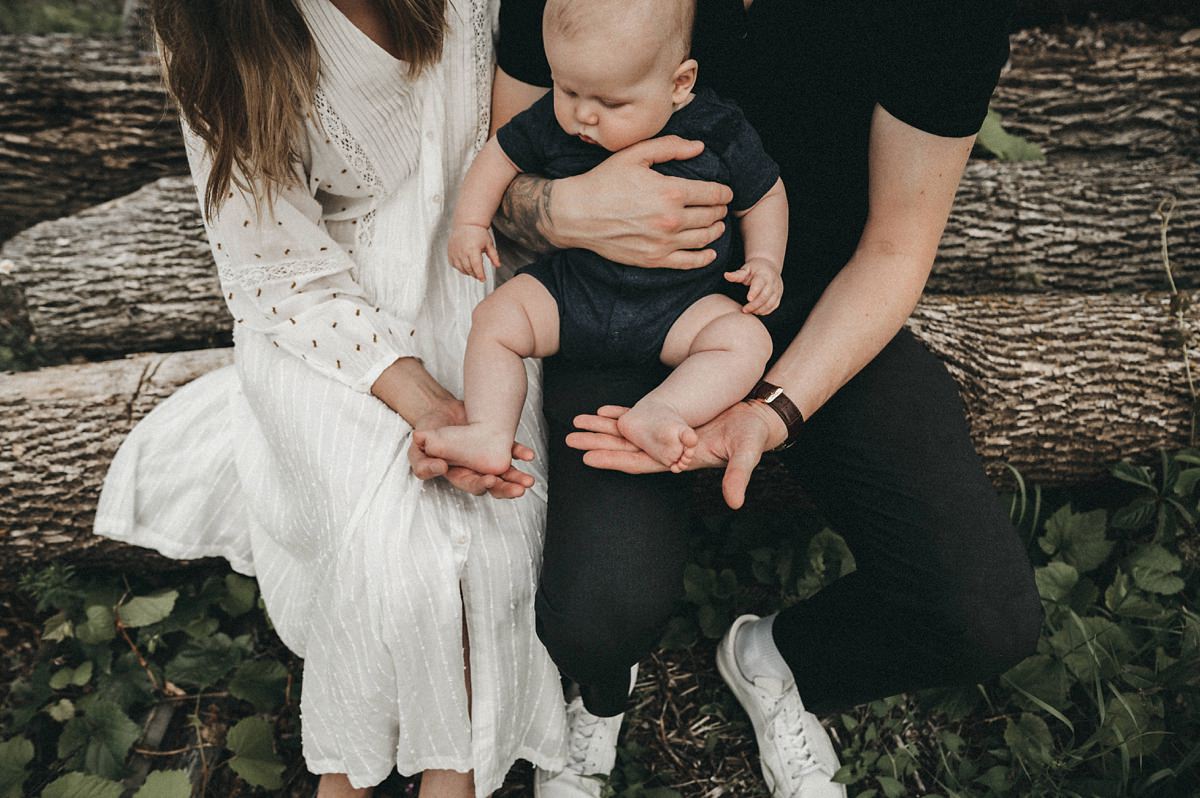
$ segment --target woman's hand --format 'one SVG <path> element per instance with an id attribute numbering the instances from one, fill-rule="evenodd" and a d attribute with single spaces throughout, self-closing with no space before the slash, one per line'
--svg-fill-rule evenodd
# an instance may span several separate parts
<path id="1" fill-rule="evenodd" d="M 661 175 L 650 168 L 653 164 L 696 157 L 703 151 L 702 141 L 686 141 L 676 136 L 667 136 L 638 143 L 618 152 L 587 173 L 554 181 L 551 192 L 542 192 L 549 206 L 543 218 L 550 228 L 545 233 L 557 247 L 583 247 L 622 264 L 655 268 L 696 269 L 710 264 L 716 256 L 713 249 L 703 249 L 723 234 L 728 203 L 732 200 L 732 191 L 722 184 Z"/>
<path id="2" fill-rule="evenodd" d="M 738 509 L 743 505 L 748 482 L 763 453 L 782 443 L 787 437 L 786 426 L 777 414 L 760 402 L 739 402 L 696 430 L 700 441 L 688 470 L 726 466 L 721 488 L 726 502 L 733 509 Z M 635 474 L 665 472 L 665 467 L 623 437 L 617 427 L 617 421 L 629 408 L 609 405 L 601 407 L 595 415 L 579 415 L 573 421 L 579 431 L 571 433 L 566 438 L 567 446 L 584 451 L 583 460 L 589 466 Z"/>
<path id="3" fill-rule="evenodd" d="M 532 477 L 514 468 L 499 476 L 481 474 L 460 466 L 451 466 L 444 460 L 430 456 L 414 443 L 409 446 L 408 457 L 414 475 L 423 480 L 445 477 L 455 488 L 474 495 L 490 494 L 493 498 L 513 499 L 521 497 L 534 481 Z M 461 400 L 449 399 L 437 404 L 413 424 L 414 431 L 435 429 L 467 423 L 465 408 Z M 531 460 L 534 454 L 528 447 L 514 442 L 513 457 L 518 460 Z"/>

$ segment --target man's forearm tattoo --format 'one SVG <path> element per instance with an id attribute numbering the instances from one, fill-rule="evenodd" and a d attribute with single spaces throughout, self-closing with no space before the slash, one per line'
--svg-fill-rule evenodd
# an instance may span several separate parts
<path id="1" fill-rule="evenodd" d="M 555 248 L 545 238 L 552 224 L 550 205 L 553 181 L 536 175 L 521 174 L 514 179 L 503 197 L 499 211 L 493 221 L 496 228 L 506 237 L 523 248 L 539 253 L 547 252 Z"/>

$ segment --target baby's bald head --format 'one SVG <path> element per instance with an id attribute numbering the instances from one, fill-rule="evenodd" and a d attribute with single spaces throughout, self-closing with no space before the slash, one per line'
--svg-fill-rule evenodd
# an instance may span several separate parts
<path id="1" fill-rule="evenodd" d="M 629 47 L 636 41 L 652 46 L 649 52 L 643 51 L 644 57 L 653 54 L 664 59 L 670 58 L 672 68 L 690 55 L 696 0 L 548 0 L 543 16 L 545 33 L 573 38 L 581 34 L 608 36 L 613 47 Z"/>

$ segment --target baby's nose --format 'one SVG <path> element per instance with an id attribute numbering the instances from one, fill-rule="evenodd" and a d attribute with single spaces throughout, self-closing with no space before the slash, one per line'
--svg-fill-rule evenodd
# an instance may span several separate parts
<path id="1" fill-rule="evenodd" d="M 596 124 L 598 120 L 598 115 L 595 109 L 589 104 L 580 103 L 576 108 L 576 117 L 579 122 L 583 124 L 592 125 Z"/>

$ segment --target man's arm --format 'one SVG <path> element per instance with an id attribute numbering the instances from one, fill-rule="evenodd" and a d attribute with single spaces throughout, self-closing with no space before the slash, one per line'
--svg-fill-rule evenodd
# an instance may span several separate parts
<path id="1" fill-rule="evenodd" d="M 856 253 L 825 290 L 795 339 L 765 377 L 782 388 L 807 418 L 879 352 L 898 331 L 913 310 L 926 282 L 975 135 L 949 139 L 920 131 L 877 107 L 871 125 L 869 159 L 869 216 Z M 726 466 L 722 487 L 727 504 L 736 509 L 742 505 L 747 483 L 763 452 L 781 444 L 788 434 L 780 417 L 763 404 L 740 402 L 698 430 L 701 439 L 692 468 Z M 662 466 L 622 438 L 615 423 L 625 408 L 601 407 L 596 414 L 576 417 L 578 431 L 567 436 L 568 445 L 585 451 L 584 462 L 594 467 L 637 473 L 661 472 Z"/>
<path id="2" fill-rule="evenodd" d="M 854 255 L 826 288 L 799 333 L 764 378 L 782 388 L 808 419 L 839 389 L 881 351 L 910 316 L 925 286 L 975 136 L 947 138 L 924 132 L 900 121 L 877 105 L 872 122 L 869 149 L 869 211 L 864 231 Z M 781 421 L 772 436 L 771 447 L 782 442 L 785 436 Z"/>
<path id="3" fill-rule="evenodd" d="M 732 191 L 722 184 L 661 175 L 649 168 L 656 163 L 693 158 L 703 152 L 703 143 L 668 136 L 638 143 L 607 158 L 600 166 L 585 174 L 558 180 L 523 174 L 511 183 L 493 223 L 504 237 L 533 252 L 572 247 L 586 248 L 617 262 L 636 266 L 690 269 L 706 266 L 715 258 L 715 250 L 703 249 L 722 234 Z M 498 68 L 493 86 L 493 131 L 542 96 L 546 89 L 521 82 Z"/>

